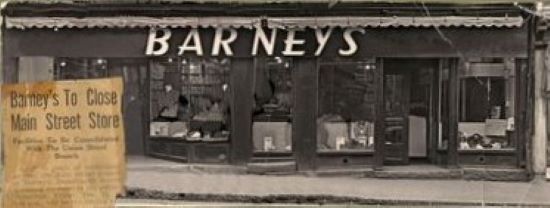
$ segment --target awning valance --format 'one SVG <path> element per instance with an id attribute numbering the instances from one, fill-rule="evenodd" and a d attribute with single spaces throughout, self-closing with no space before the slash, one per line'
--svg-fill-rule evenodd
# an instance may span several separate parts
<path id="1" fill-rule="evenodd" d="M 464 27 L 487 28 L 503 28 L 521 27 L 523 23 L 523 18 L 519 17 L 478 17 L 456 16 L 420 17 L 341 17 L 236 17 L 151 17 L 119 16 L 117 17 L 86 17 L 82 18 L 70 17 L 7 17 L 5 20 L 7 28 L 25 29 L 28 28 L 148 28 L 155 27 L 159 28 L 212 27 L 218 27 L 251 28 L 261 25 L 268 27 L 275 27 L 280 28 L 295 27 L 304 28 L 309 27 L 313 28 L 322 27 L 366 27 L 379 28 L 402 27 L 419 27 L 423 28 L 432 27 Z"/>
<path id="2" fill-rule="evenodd" d="M 454 16 L 444 16 L 440 17 L 344 17 L 340 18 L 328 17 L 304 18 L 270 18 L 267 20 L 269 26 L 276 27 L 324 27 L 331 26 L 354 27 L 373 27 L 377 28 L 400 27 L 418 27 L 422 28 L 427 27 L 495 27 L 521 27 L 523 20 L 521 17 L 476 17 Z"/>
<path id="3" fill-rule="evenodd" d="M 117 17 L 87 17 L 83 18 L 65 17 L 7 17 L 5 21 L 7 28 L 15 28 L 19 29 L 32 28 L 146 28 L 155 27 L 159 28 L 208 27 L 233 27 L 238 28 L 243 27 L 250 28 L 260 24 L 261 20 L 260 18 L 241 17 L 165 17 L 161 18 L 147 17 L 138 17 L 121 16 Z"/>

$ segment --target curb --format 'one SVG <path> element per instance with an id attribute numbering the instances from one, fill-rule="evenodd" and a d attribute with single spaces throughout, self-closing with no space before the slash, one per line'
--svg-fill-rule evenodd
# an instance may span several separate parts
<path id="1" fill-rule="evenodd" d="M 347 177 L 364 178 L 387 179 L 408 179 L 431 180 L 439 180 L 443 179 L 456 180 L 483 181 L 522 182 L 529 181 L 532 179 L 525 170 L 517 169 L 479 168 L 472 168 L 450 169 L 434 171 L 408 171 L 374 170 L 370 168 L 350 169 L 334 169 L 307 171 L 296 171 L 294 163 L 279 163 L 267 165 L 259 163 L 260 164 L 250 164 L 246 166 L 220 165 L 210 165 L 192 164 L 170 165 L 134 166 L 128 167 L 128 171 L 157 171 L 176 172 L 200 174 L 220 174 L 243 175 L 269 175 L 273 176 L 294 175 L 301 175 L 311 177 Z"/>
<path id="2" fill-rule="evenodd" d="M 264 196 L 252 195 L 224 194 L 207 194 L 185 193 L 174 193 L 155 190 L 151 190 L 140 188 L 127 188 L 126 195 L 122 198 L 131 199 L 177 200 L 199 202 L 214 202 L 237 203 L 254 203 L 263 204 L 267 203 L 288 204 L 315 204 L 319 205 L 340 204 L 375 205 L 401 205 L 424 206 L 495 206 L 540 207 L 550 207 L 550 203 L 546 204 L 497 202 L 471 202 L 450 201 L 410 200 L 388 199 L 377 199 L 357 197 L 352 197 L 328 195 L 298 195 L 284 194 L 262 195 Z"/>

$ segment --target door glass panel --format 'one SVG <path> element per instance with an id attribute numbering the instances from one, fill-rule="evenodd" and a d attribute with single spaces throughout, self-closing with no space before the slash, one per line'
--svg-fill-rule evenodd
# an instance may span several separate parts
<path id="1" fill-rule="evenodd" d="M 385 103 L 385 123 L 386 121 L 385 129 L 385 144 L 392 144 L 396 145 L 405 143 L 406 137 L 406 128 L 405 130 L 406 121 L 405 117 L 407 112 L 405 112 L 408 107 L 408 101 L 404 99 L 408 97 L 405 90 L 409 89 L 406 85 L 407 81 L 405 75 L 395 74 L 386 74 L 385 79 L 384 92 L 385 100 L 384 105 Z"/>
<path id="2" fill-rule="evenodd" d="M 384 83 L 383 87 L 384 95 L 384 122 L 385 126 L 384 131 L 384 161 L 390 163 L 407 163 L 408 158 L 409 124 L 410 93 L 411 91 L 410 83 L 412 74 L 418 71 L 416 68 L 418 64 L 409 60 L 393 59 L 386 59 L 384 65 Z"/>

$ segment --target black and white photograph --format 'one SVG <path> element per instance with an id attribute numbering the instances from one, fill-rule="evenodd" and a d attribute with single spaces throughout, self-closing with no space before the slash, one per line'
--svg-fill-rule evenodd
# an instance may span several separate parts
<path id="1" fill-rule="evenodd" d="M 1 208 L 172 207 L 550 207 L 550 1 L 479 0 L 148 0 L 2 0 L 0 4 L 1 155 Z"/>

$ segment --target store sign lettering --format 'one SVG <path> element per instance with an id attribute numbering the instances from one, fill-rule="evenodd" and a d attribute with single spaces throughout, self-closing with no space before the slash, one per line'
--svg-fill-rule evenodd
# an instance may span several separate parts
<path id="1" fill-rule="evenodd" d="M 256 26 L 250 54 L 255 57 L 262 49 L 268 55 L 273 55 L 275 52 L 275 46 L 278 33 L 278 28 L 266 29 Z M 231 45 L 238 37 L 238 33 L 236 29 L 232 28 L 216 28 L 214 35 L 210 56 L 218 56 L 224 54 L 229 57 L 234 55 Z M 166 54 L 170 48 L 169 40 L 172 36 L 172 30 L 165 28 L 161 29 L 152 29 L 149 33 L 146 49 L 146 55 L 151 56 L 161 56 Z M 193 54 L 199 56 L 205 56 L 204 52 L 199 29 L 192 28 L 178 47 L 177 54 L 182 55 Z M 306 32 L 301 28 L 289 28 L 286 32 L 286 37 L 284 37 L 284 49 L 280 52 L 284 56 L 304 56 L 306 52 L 302 49 L 297 49 L 306 43 L 305 39 L 298 38 L 296 34 Z M 357 52 L 358 48 L 357 42 L 352 35 L 356 33 L 363 35 L 367 32 L 361 28 L 348 28 L 343 31 L 342 37 L 345 43 L 343 47 L 338 50 L 338 54 L 342 56 L 349 56 L 353 55 Z M 334 28 L 331 27 L 326 29 L 317 28 L 314 30 L 316 43 L 317 47 L 314 53 L 315 56 L 320 56 L 323 52 L 329 40 L 333 33 Z"/>

